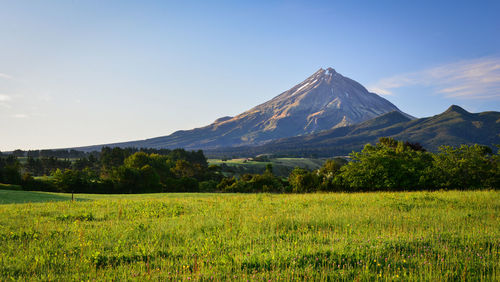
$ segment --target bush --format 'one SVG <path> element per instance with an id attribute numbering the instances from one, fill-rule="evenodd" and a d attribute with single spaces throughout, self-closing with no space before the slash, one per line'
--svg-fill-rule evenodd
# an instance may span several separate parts
<path id="1" fill-rule="evenodd" d="M 453 189 L 459 189 L 466 190 L 488 188 L 499 189 L 499 161 L 498 154 L 493 157 L 491 147 L 476 145 L 471 146 L 465 145 L 455 148 L 448 146 L 442 146 L 439 148 L 440 152 L 434 155 L 434 168 L 433 173 L 436 188 Z"/>
<path id="2" fill-rule="evenodd" d="M 173 178 L 169 178 L 167 181 L 166 185 L 164 187 L 164 192 L 199 192 L 199 190 L 198 181 L 194 178 L 187 177 L 183 177 L 178 179 Z"/>
<path id="3" fill-rule="evenodd" d="M 291 187 L 291 191 L 294 193 L 304 193 L 313 192 L 317 191 L 320 184 L 320 178 L 316 173 L 310 172 L 304 169 L 299 168 L 295 168 L 291 173 L 288 179 Z"/>
<path id="4" fill-rule="evenodd" d="M 428 176 L 431 172 L 433 158 L 431 154 L 420 150 L 415 150 L 412 146 L 406 145 L 391 138 L 380 138 L 381 142 L 374 146 L 367 144 L 361 152 L 356 152 L 351 154 L 352 161 L 340 169 L 340 176 L 341 180 L 337 178 L 335 182 L 344 184 L 348 190 L 353 191 L 397 190 L 409 190 L 428 189 L 432 181 Z"/>
<path id="5" fill-rule="evenodd" d="M 217 181 L 211 180 L 207 181 L 203 181 L 199 183 L 199 192 L 215 192 L 217 189 Z"/>

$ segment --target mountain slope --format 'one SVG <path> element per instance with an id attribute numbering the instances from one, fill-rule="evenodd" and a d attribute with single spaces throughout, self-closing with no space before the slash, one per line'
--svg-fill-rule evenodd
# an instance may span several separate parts
<path id="1" fill-rule="evenodd" d="M 388 136 L 400 140 L 405 140 L 422 144 L 425 148 L 431 151 L 437 151 L 438 147 L 442 145 L 481 144 L 491 146 L 495 144 L 500 144 L 500 112 L 470 113 L 457 106 L 452 106 L 441 114 L 426 118 L 412 120 L 403 114 L 395 111 L 355 125 L 329 130 L 314 134 L 276 140 L 260 146 L 254 147 L 229 148 L 207 151 L 207 155 L 224 155 L 228 156 L 242 154 L 254 155 L 267 153 L 300 156 L 308 156 L 312 155 L 323 156 L 345 155 L 355 150 L 361 150 L 366 143 L 376 143 L 380 137 Z"/>
<path id="2" fill-rule="evenodd" d="M 392 111 L 400 111 L 397 107 L 385 99 L 373 93 L 368 92 L 362 85 L 338 73 L 332 68 L 319 70 L 299 84 L 268 101 L 234 117 L 224 117 L 205 127 L 176 132 L 171 135 L 138 141 L 111 144 L 107 146 L 166 148 L 206 149 L 212 148 L 263 144 L 275 139 L 308 134 L 358 123 Z M 78 149 L 88 150 L 97 149 L 102 146 L 91 146 Z"/>

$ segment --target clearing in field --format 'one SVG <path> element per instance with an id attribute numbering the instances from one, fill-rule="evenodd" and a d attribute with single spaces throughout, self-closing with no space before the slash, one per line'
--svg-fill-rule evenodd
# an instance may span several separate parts
<path id="1" fill-rule="evenodd" d="M 70 202 L 71 195 L 17 191 L 0 191 L 0 265 L 0 280 L 32 280 L 143 279 L 284 280 L 320 279 L 369 280 L 500 280 L 500 193 L 492 191 L 468 192 L 432 192 L 286 195 L 262 194 L 241 195 L 227 194 L 157 194 L 135 195 L 76 195 L 77 202 Z M 43 197 L 50 203 L 27 203 Z"/>

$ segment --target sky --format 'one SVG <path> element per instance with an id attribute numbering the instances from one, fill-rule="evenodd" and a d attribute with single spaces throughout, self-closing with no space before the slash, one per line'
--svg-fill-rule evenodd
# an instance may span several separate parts
<path id="1" fill-rule="evenodd" d="M 204 126 L 223 116 L 234 116 L 270 99 L 304 80 L 320 68 L 332 67 L 338 72 L 357 81 L 415 117 L 426 117 L 441 113 L 454 103 L 472 112 L 500 110 L 500 1 L 255 1 L 180 1 L 72 0 L 33 1 L 0 0 L 0 150 L 60 148 L 136 140 L 167 135 L 179 130 Z"/>

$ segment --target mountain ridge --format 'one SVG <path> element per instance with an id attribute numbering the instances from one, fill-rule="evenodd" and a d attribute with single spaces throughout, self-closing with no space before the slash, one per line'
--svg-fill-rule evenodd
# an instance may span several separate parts
<path id="1" fill-rule="evenodd" d="M 169 135 L 135 141 L 80 147 L 76 149 L 89 151 L 96 150 L 104 146 L 166 148 L 204 149 L 250 145 L 260 145 L 281 138 L 304 135 L 330 129 L 343 127 L 365 121 L 392 111 L 398 111 L 410 118 L 412 117 L 403 112 L 389 101 L 369 91 L 359 83 L 338 73 L 332 68 L 320 69 L 300 83 L 269 100 L 233 117 L 223 117 L 216 119 L 213 123 L 206 126 L 189 130 L 180 130 Z"/>
<path id="2" fill-rule="evenodd" d="M 271 153 L 281 155 L 308 156 L 313 155 L 327 157 L 338 155 L 345 155 L 353 151 L 360 151 L 366 143 L 375 144 L 380 137 L 392 137 L 398 140 L 417 142 L 430 151 L 437 151 L 438 147 L 442 145 L 457 146 L 463 144 L 480 144 L 490 146 L 500 143 L 500 112 L 492 111 L 477 113 L 471 113 L 456 105 L 452 105 L 441 114 L 412 120 L 400 113 L 395 111 L 358 124 L 343 127 L 303 136 L 279 139 L 260 146 L 251 147 L 229 148 L 222 150 L 208 150 L 207 155 L 233 155 L 239 152 L 249 152 L 253 155 Z"/>

